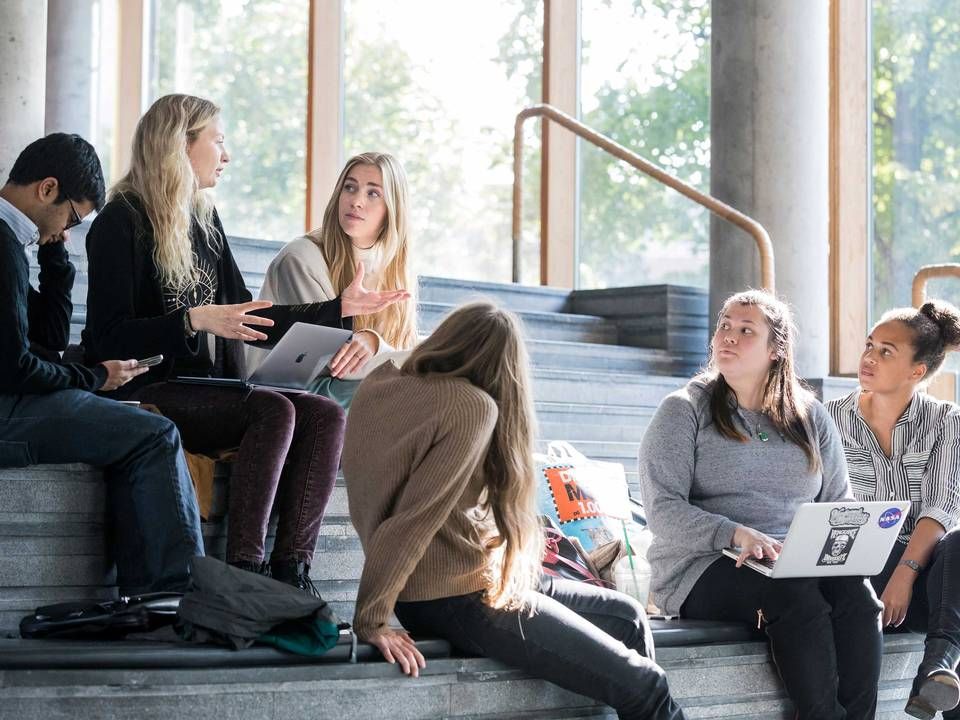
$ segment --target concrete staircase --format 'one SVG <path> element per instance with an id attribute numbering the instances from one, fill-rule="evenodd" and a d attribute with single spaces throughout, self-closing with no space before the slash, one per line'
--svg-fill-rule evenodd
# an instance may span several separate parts
<path id="1" fill-rule="evenodd" d="M 383 717 L 385 707 L 397 718 L 612 718 L 608 709 L 485 659 L 432 659 L 423 678 L 413 682 L 383 663 L 286 666 L 266 660 L 247 668 L 229 664 L 191 669 L 174 663 L 147 668 L 118 666 L 37 670 L 0 658 L 0 719 L 93 717 L 340 718 Z M 707 338 L 707 298 L 701 290 L 669 286 L 576 292 L 421 277 L 419 295 L 421 328 L 428 331 L 454 306 L 468 300 L 486 296 L 519 313 L 524 323 L 533 364 L 534 390 L 541 440 L 567 439 L 590 457 L 623 462 L 633 494 L 637 494 L 636 451 L 646 425 L 661 398 L 684 383 L 703 361 Z M 13 631 L 20 617 L 39 604 L 84 597 L 110 597 L 114 591 L 104 548 L 103 487 L 99 471 L 77 465 L 0 470 L 0 636 Z M 764 643 L 750 639 L 684 646 L 666 624 L 657 633 L 658 656 L 690 718 L 754 719 L 791 717 Z M 350 619 L 363 558 L 358 539 L 348 519 L 345 488 L 340 477 L 323 524 L 313 575 L 322 593 L 342 617 Z M 922 645 L 915 636 L 900 636 L 887 641 L 879 718 L 901 718 L 904 697 Z M 230 242 L 254 294 L 277 245 L 235 238 Z M 222 555 L 225 529 L 223 518 L 227 467 L 220 467 L 219 498 L 203 532 L 209 553 Z M 74 323 L 75 337 L 83 324 L 85 290 L 84 259 L 80 254 Z M 844 384 L 826 384 L 827 396 L 844 391 Z M 0 650 L 16 647 L 0 639 Z"/>

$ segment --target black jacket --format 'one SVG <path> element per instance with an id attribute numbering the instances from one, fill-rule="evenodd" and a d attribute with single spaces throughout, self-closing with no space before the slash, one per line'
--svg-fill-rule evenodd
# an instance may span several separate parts
<path id="1" fill-rule="evenodd" d="M 39 290 L 32 288 L 29 281 L 29 266 L 23 246 L 7 223 L 0 220 L 0 348 L 0 394 L 42 394 L 65 389 L 97 390 L 104 384 L 107 374 L 105 368 L 99 365 L 92 369 L 80 365 L 59 363 L 57 352 L 66 348 L 69 338 L 69 327 L 72 311 L 71 292 L 76 271 L 62 242 L 40 245 L 37 255 L 40 267 Z"/>
<path id="2" fill-rule="evenodd" d="M 95 362 L 110 358 L 125 359 L 164 354 L 164 362 L 125 385 L 117 396 L 127 397 L 143 386 L 168 379 L 178 359 L 187 359 L 198 354 L 204 337 L 201 332 L 190 339 L 184 331 L 184 309 L 166 313 L 161 285 L 153 259 L 154 242 L 152 228 L 138 198 L 124 195 L 110 201 L 96 217 L 86 237 L 89 282 L 86 326 L 82 335 L 87 362 Z M 255 313 L 275 320 L 272 328 L 257 328 L 268 335 L 268 340 L 254 345 L 265 347 L 273 346 L 295 321 L 339 327 L 351 327 L 350 319 L 341 319 L 341 304 L 338 298 L 328 302 L 291 306 L 277 306 Z M 223 243 L 217 267 L 217 304 L 245 303 L 252 299 L 233 256 L 217 215 L 213 218 Z M 243 347 L 239 340 L 217 342 L 223 353 L 209 374 L 237 378 L 244 377 Z M 198 228 L 194 225 L 192 239 L 197 242 Z"/>

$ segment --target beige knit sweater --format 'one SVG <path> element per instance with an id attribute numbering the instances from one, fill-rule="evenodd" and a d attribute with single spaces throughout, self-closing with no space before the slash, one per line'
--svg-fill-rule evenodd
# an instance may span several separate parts
<path id="1" fill-rule="evenodd" d="M 472 593 L 487 587 L 486 572 L 491 558 L 483 544 L 497 533 L 492 516 L 479 508 L 484 483 L 479 471 L 499 415 L 494 399 L 464 379 L 407 374 L 388 362 L 371 372 L 357 390 L 349 415 L 342 458 L 351 518 L 366 552 L 353 627 L 363 639 L 385 628 L 396 601 L 418 601 Z"/>

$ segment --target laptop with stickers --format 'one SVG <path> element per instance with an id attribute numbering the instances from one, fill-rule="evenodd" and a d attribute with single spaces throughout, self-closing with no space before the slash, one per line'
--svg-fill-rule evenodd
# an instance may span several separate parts
<path id="1" fill-rule="evenodd" d="M 834 503 L 806 503 L 800 506 L 792 522 L 777 560 L 748 558 L 743 564 L 771 578 L 851 576 L 874 576 L 882 570 L 909 510 L 911 503 L 890 501 L 864 502 L 848 500 Z M 740 548 L 723 549 L 723 554 L 736 559 L 740 554 Z"/>

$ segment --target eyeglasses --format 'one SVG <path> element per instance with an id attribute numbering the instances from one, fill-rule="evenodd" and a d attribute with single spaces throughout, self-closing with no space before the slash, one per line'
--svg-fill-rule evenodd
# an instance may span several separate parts
<path id="1" fill-rule="evenodd" d="M 70 206 L 73 217 L 64 227 L 64 231 L 68 230 L 82 223 L 83 219 L 78 212 L 71 199 L 67 198 L 68 202 Z"/>

